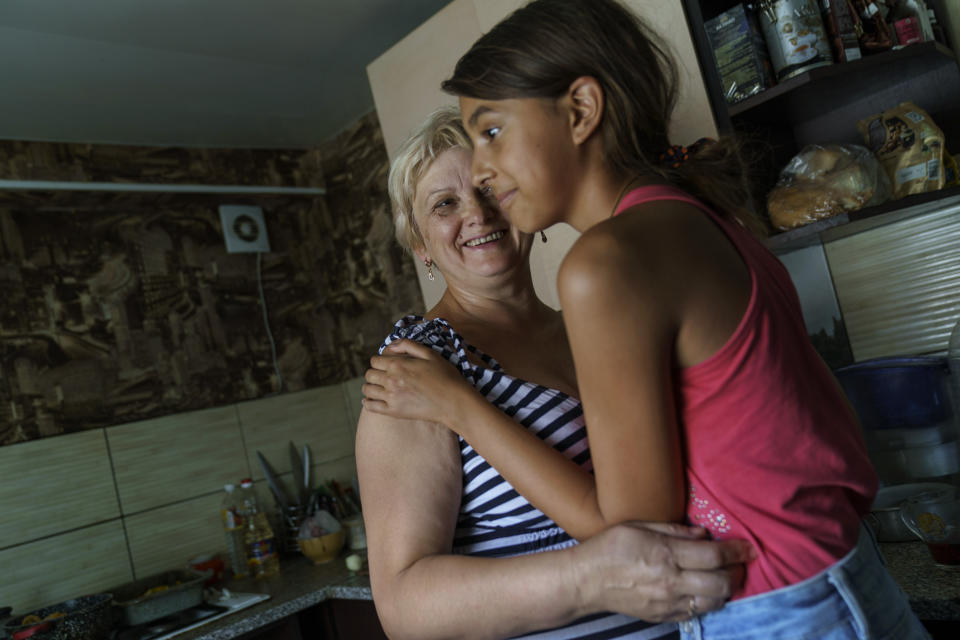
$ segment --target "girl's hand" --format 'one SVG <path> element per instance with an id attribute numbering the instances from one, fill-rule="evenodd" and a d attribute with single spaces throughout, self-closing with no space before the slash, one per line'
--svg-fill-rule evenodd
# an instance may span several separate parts
<path id="1" fill-rule="evenodd" d="M 445 360 L 433 349 L 407 339 L 402 339 L 390 344 L 381 355 L 371 357 L 371 368 L 367 370 L 362 390 L 364 395 L 363 406 L 366 410 L 404 419 L 415 419 L 444 424 L 456 431 L 456 426 L 462 422 L 456 417 L 468 402 L 465 398 L 473 396 L 485 402 L 461 375 L 452 364 Z"/>

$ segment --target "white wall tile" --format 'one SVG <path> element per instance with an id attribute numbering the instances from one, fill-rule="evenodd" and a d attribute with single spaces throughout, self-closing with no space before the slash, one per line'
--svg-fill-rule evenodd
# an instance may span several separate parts
<path id="1" fill-rule="evenodd" d="M 16 614 L 26 614 L 31 610 L 59 603 L 74 597 L 96 593 L 125 584 L 133 579 L 133 575 L 121 522 L 117 519 L 0 551 L 0 574 L 0 603 L 12 607 Z"/>
<path id="2" fill-rule="evenodd" d="M 350 424 L 355 433 L 356 427 L 362 407 L 361 403 L 363 396 L 361 389 L 364 379 L 362 376 L 357 378 L 343 382 L 341 386 L 344 392 L 348 418 Z"/>
<path id="3" fill-rule="evenodd" d="M 235 406 L 230 406 L 180 414 L 108 428 L 107 435 L 112 454 L 123 513 L 128 514 L 194 497 L 221 491 L 226 482 L 237 482 L 249 473 Z"/>
<path id="4" fill-rule="evenodd" d="M 220 518 L 220 504 L 222 500 L 222 492 L 185 501 L 125 517 L 125 522 L 136 578 L 141 579 L 167 570 L 184 568 L 195 556 L 219 552 L 226 562 L 226 541 Z"/>
<path id="5" fill-rule="evenodd" d="M 293 442 L 299 451 L 304 444 L 310 448 L 312 463 L 317 464 L 353 455 L 355 434 L 341 385 L 337 384 L 239 404 L 238 409 L 250 466 L 254 479 L 265 478 L 255 454 L 260 451 L 278 474 L 290 473 L 289 443 Z"/>
<path id="6" fill-rule="evenodd" d="M 118 517 L 120 513 L 103 429 L 87 431 L 0 447 L 0 466 L 3 478 L 0 488 L 0 548 L 17 544 Z"/>

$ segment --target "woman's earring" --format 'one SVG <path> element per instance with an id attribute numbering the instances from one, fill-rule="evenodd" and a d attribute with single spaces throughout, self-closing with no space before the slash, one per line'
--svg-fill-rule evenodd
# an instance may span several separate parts
<path id="1" fill-rule="evenodd" d="M 427 259 L 423 261 L 428 270 L 427 274 L 428 280 L 433 281 L 435 280 L 435 276 L 432 267 L 432 259 Z"/>
<path id="2" fill-rule="evenodd" d="M 546 243 L 547 242 L 547 238 L 543 230 L 541 230 L 540 233 L 541 239 L 543 243 Z"/>

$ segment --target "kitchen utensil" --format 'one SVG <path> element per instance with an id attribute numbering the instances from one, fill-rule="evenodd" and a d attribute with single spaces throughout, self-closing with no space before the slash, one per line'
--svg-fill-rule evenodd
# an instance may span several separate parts
<path id="1" fill-rule="evenodd" d="M 951 485 L 943 483 L 910 483 L 880 488 L 869 513 L 866 518 L 867 523 L 873 530 L 879 542 L 907 542 L 916 540 L 916 535 L 906 526 L 901 517 L 901 506 L 904 501 L 926 491 L 942 489 L 949 489 Z"/>
<path id="2" fill-rule="evenodd" d="M 286 495 L 277 479 L 275 474 L 270 465 L 260 451 L 256 452 L 258 460 L 267 482 L 279 506 L 285 511 L 290 505 Z"/>
<path id="3" fill-rule="evenodd" d="M 294 444 L 290 441 L 289 446 L 289 454 L 295 489 L 296 498 L 300 507 L 306 508 L 309 500 L 309 496 L 306 489 L 303 467 L 303 461 Z"/>
<path id="4" fill-rule="evenodd" d="M 307 492 L 307 495 L 310 496 L 312 492 L 311 490 L 310 455 L 307 445 L 303 445 L 302 453 L 304 476 L 304 486 Z"/>
<path id="5" fill-rule="evenodd" d="M 901 507 L 901 517 L 904 523 L 927 545 L 936 566 L 947 569 L 960 570 L 960 488 L 952 487 L 924 492 L 907 499 Z"/>
<path id="6" fill-rule="evenodd" d="M 203 601 L 204 582 L 211 576 L 212 571 L 199 572 L 192 569 L 185 569 L 164 572 L 126 584 L 113 590 L 116 604 L 120 610 L 122 619 L 126 625 L 133 626 L 149 622 L 197 605 Z"/>
<path id="7" fill-rule="evenodd" d="M 114 624 L 113 610 L 110 606 L 114 596 L 109 593 L 100 593 L 72 599 L 16 616 L 4 626 L 13 640 L 25 640 L 30 637 L 36 640 L 106 640 Z M 63 614 L 58 617 L 48 618 L 57 614 Z M 25 618 L 29 622 L 23 625 Z M 36 623 L 35 618 L 41 621 Z"/>
<path id="8" fill-rule="evenodd" d="M 278 527 L 275 533 L 280 552 L 283 554 L 296 553 L 298 549 L 296 542 L 304 515 L 304 511 L 298 506 L 290 506 L 285 510 L 277 508 L 277 517 Z"/>

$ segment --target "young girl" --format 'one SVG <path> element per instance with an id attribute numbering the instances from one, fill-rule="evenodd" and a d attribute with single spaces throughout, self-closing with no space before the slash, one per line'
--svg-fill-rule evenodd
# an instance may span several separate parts
<path id="1" fill-rule="evenodd" d="M 539 443 L 513 437 L 489 415 L 473 414 L 463 395 L 428 385 L 441 379 L 428 368 L 404 369 L 406 378 L 382 409 L 431 417 L 458 431 L 534 504 L 575 536 L 586 537 L 606 526 L 627 520 L 687 521 L 706 527 L 716 539 L 745 538 L 753 543 L 760 557 L 748 566 L 744 588 L 726 608 L 681 624 L 682 633 L 691 638 L 928 638 L 889 574 L 863 521 L 877 485 L 856 419 L 837 383 L 808 340 L 796 294 L 785 269 L 748 230 L 757 226 L 745 208 L 746 190 L 735 148 L 723 142 L 662 162 L 669 148 L 667 127 L 676 97 L 676 73 L 668 56 L 633 14 L 612 0 L 536 0 L 512 14 L 474 44 L 442 87 L 460 98 L 462 116 L 474 144 L 473 175 L 476 186 L 493 192 L 516 227 L 531 233 L 563 221 L 582 232 L 560 267 L 558 288 L 586 420 L 595 475 L 586 479 L 554 465 L 553 456 L 517 455 L 520 447 L 538 447 Z M 401 344 L 393 351 L 427 363 L 433 356 L 418 345 Z M 580 501 L 554 489 L 561 484 L 580 487 Z M 381 356 L 372 366 L 388 372 L 395 363 Z"/>

